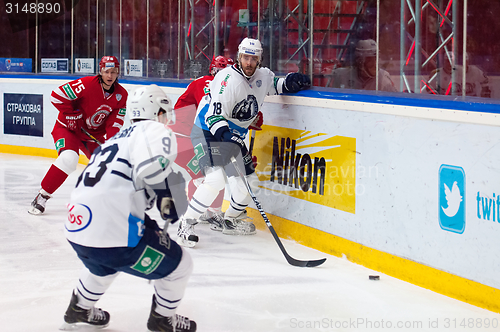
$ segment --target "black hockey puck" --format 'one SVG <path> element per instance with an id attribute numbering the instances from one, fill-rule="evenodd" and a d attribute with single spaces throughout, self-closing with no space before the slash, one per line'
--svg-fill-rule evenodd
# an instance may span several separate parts
<path id="1" fill-rule="evenodd" d="M 369 275 L 369 280 L 380 280 L 380 277 L 377 275 Z"/>

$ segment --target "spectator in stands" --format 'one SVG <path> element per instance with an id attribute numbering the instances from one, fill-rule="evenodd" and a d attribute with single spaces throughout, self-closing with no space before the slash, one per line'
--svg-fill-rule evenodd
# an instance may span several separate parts
<path id="1" fill-rule="evenodd" d="M 376 63 L 376 59 L 377 45 L 375 41 L 371 39 L 367 39 L 358 41 L 355 51 L 355 65 L 351 67 L 338 68 L 333 71 L 333 87 L 336 88 L 356 89 L 369 90 L 376 90 L 376 76 L 377 72 Z M 378 90 L 382 91 L 397 92 L 396 88 L 390 77 L 389 73 L 382 69 L 378 69 Z"/>
<path id="2" fill-rule="evenodd" d="M 442 66 L 432 71 L 426 84 L 426 91 L 431 94 L 450 95 L 462 95 L 463 87 L 463 65 L 456 65 L 452 69 L 453 57 L 453 52 L 445 51 L 440 56 L 442 57 L 441 62 Z M 491 98 L 491 88 L 489 78 L 479 67 L 469 64 L 469 56 L 466 52 L 466 80 L 465 95 L 476 97 Z M 454 84 L 452 84 L 452 72 L 455 72 Z"/>

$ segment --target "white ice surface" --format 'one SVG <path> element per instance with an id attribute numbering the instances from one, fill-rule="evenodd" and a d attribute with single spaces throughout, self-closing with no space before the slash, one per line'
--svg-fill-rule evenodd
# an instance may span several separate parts
<path id="1" fill-rule="evenodd" d="M 200 241 L 197 247 L 189 250 L 194 260 L 194 270 L 178 313 L 196 321 L 200 332 L 338 331 L 500 331 L 500 315 L 447 297 L 368 269 L 345 260 L 284 240 L 284 245 L 292 256 L 299 259 L 315 259 L 327 257 L 326 263 L 317 268 L 297 268 L 288 264 L 268 231 L 258 231 L 256 235 L 244 237 L 229 236 L 209 230 L 208 225 L 197 225 Z M 65 205 L 82 167 L 73 174 L 48 202 L 46 213 L 40 216 L 29 215 L 27 210 L 52 159 L 4 154 L 0 155 L 0 331 L 12 332 L 17 331 L 53 332 L 58 330 L 82 265 L 63 235 L 63 223 L 66 216 Z M 147 331 L 146 325 L 153 291 L 152 285 L 142 279 L 121 274 L 97 304 L 111 313 L 111 323 L 104 331 L 123 332 Z M 367 278 L 372 274 L 380 275 L 380 281 L 371 281 Z M 170 227 L 169 232 L 175 240 L 175 225 Z"/>

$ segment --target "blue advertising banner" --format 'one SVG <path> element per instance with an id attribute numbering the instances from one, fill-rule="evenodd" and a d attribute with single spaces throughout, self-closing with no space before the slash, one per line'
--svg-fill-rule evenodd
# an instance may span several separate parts
<path id="1" fill-rule="evenodd" d="M 32 72 L 32 59 L 30 58 L 0 58 L 0 72 Z"/>
<path id="2" fill-rule="evenodd" d="M 43 94 L 16 94 L 4 93 L 4 133 L 8 134 L 43 137 Z"/>

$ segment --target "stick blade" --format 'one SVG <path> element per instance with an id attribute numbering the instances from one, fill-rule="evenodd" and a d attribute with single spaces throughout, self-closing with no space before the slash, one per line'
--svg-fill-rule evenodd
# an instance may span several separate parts
<path id="1" fill-rule="evenodd" d="M 326 258 L 321 259 L 317 260 L 311 260 L 307 261 L 299 260 L 293 258 L 289 256 L 286 256 L 286 258 L 289 264 L 293 265 L 291 266 L 304 267 L 314 267 L 318 266 L 322 264 L 326 261 Z"/>
<path id="2" fill-rule="evenodd" d="M 322 264 L 326 261 L 326 258 L 323 258 L 323 259 L 308 261 L 306 265 L 306 267 L 314 267 L 318 266 Z"/>

